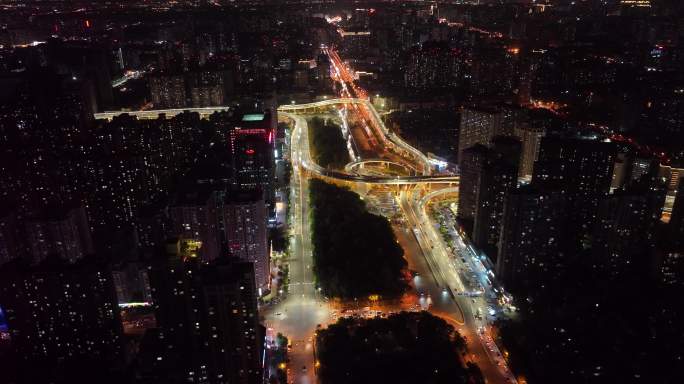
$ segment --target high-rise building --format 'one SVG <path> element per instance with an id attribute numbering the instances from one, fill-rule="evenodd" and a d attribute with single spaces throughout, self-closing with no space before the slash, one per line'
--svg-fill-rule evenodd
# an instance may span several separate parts
<path id="1" fill-rule="evenodd" d="M 180 75 L 156 75 L 149 78 L 149 85 L 152 103 L 154 104 L 156 108 L 181 108 L 186 107 L 187 101 L 186 86 L 184 76 Z"/>
<path id="2" fill-rule="evenodd" d="M 609 274 L 617 275 L 629 269 L 638 269 L 645 270 L 650 263 L 648 259 L 652 252 L 656 227 L 660 219 L 665 198 L 665 186 L 656 180 L 644 178 L 604 198 L 599 205 L 596 226 L 594 233 L 594 249 L 602 254 L 603 260 L 599 260 L 597 264 L 606 269 Z"/>
<path id="3" fill-rule="evenodd" d="M 264 198 L 269 205 L 273 203 L 274 199 L 273 177 L 274 167 L 274 140 L 275 132 L 273 128 L 272 121 L 275 117 L 268 112 L 264 113 L 245 114 L 230 132 L 230 140 L 235 176 L 235 182 L 238 188 L 244 190 L 259 190 L 264 194 Z"/>
<path id="4" fill-rule="evenodd" d="M 481 144 L 477 144 L 464 150 L 459 157 L 460 165 L 460 175 L 459 196 L 457 216 L 462 223 L 466 228 L 468 232 L 474 221 L 477 207 L 477 199 L 479 194 L 480 182 L 480 178 L 484 164 L 486 163 L 489 152 L 488 148 Z"/>
<path id="5" fill-rule="evenodd" d="M 11 262 L 0 268 L 0 305 L 5 311 L 14 349 L 22 366 L 28 367 L 24 374 L 33 377 L 45 374 L 54 380 L 55 374 L 71 364 L 76 364 L 82 373 L 88 369 L 88 364 L 101 363 L 110 368 L 122 365 L 122 329 L 112 277 L 107 269 L 95 264 L 90 258 L 71 265 L 63 260 L 52 259 L 32 267 L 20 261 Z"/>
<path id="6" fill-rule="evenodd" d="M 319 54 L 316 59 L 316 78 L 318 82 L 318 85 L 327 88 L 331 84 L 330 80 L 331 72 L 331 65 L 330 60 L 328 56 L 324 54 Z"/>
<path id="7" fill-rule="evenodd" d="M 267 222 L 268 218 L 267 209 L 261 193 L 261 191 L 246 191 L 229 193 L 224 201 L 223 210 L 223 222 L 225 234 L 225 238 L 230 255 L 245 261 L 249 261 L 254 263 L 256 287 L 260 295 L 268 291 L 270 286 L 270 251 L 268 247 L 268 241 Z"/>
<path id="8" fill-rule="evenodd" d="M 563 244 L 561 242 L 564 235 L 566 200 L 563 192 L 559 190 L 547 189 L 541 189 L 533 185 L 526 185 L 508 194 L 505 204 L 496 267 L 496 275 L 506 289 L 515 292 L 525 292 L 542 284 L 545 279 L 552 279 L 562 267 L 564 260 Z"/>
<path id="9" fill-rule="evenodd" d="M 627 181 L 628 177 L 629 167 L 629 160 L 627 154 L 628 153 L 620 152 L 616 155 L 614 166 L 613 169 L 613 173 L 610 190 L 614 190 L 623 187 Z"/>
<path id="10" fill-rule="evenodd" d="M 479 177 L 479 184 L 477 191 L 472 239 L 474 244 L 481 249 L 494 261 L 497 256 L 497 251 L 499 240 L 504 204 L 507 194 L 517 186 L 517 180 L 521 143 L 516 138 L 499 136 L 492 140 L 493 148 L 489 150 L 488 157 L 483 165 Z"/>
<path id="11" fill-rule="evenodd" d="M 648 175 L 650 176 L 654 176 L 657 174 L 660 162 L 657 158 L 649 156 L 640 156 L 634 155 L 630 157 L 629 177 L 629 181 L 632 182 L 640 180 L 644 176 Z"/>
<path id="12" fill-rule="evenodd" d="M 29 248 L 29 256 L 33 264 L 40 263 L 50 256 L 55 255 L 64 260 L 73 263 L 94 252 L 92 240 L 84 207 L 80 206 L 50 208 L 40 216 L 29 220 L 25 225 L 26 235 L 26 242 Z"/>
<path id="13" fill-rule="evenodd" d="M 357 29 L 353 30 L 344 31 L 341 33 L 343 46 L 343 54 L 351 56 L 363 56 L 368 55 L 371 47 L 372 37 L 372 32 L 364 29 Z"/>
<path id="14" fill-rule="evenodd" d="M 261 354 L 262 336 L 259 327 L 253 267 L 252 263 L 223 259 L 208 264 L 200 263 L 198 259 L 180 257 L 176 251 L 160 256 L 153 262 L 150 277 L 159 329 L 145 337 L 141 353 L 143 375 L 158 380 L 179 380 L 190 383 L 228 383 L 257 384 L 261 377 Z"/>
<path id="15" fill-rule="evenodd" d="M 263 334 L 260 329 L 255 287 L 254 263 L 225 261 L 203 267 L 201 272 L 202 290 L 206 306 L 206 325 L 211 335 L 208 339 L 209 354 L 217 364 L 215 370 L 217 379 L 222 375 L 227 378 L 224 383 L 261 384 L 261 366 L 263 339 Z"/>
<path id="16" fill-rule="evenodd" d="M 659 246 L 655 248 L 654 257 L 654 269 L 656 279 L 665 286 L 684 286 L 684 251 L 680 248 L 675 248 L 664 246 Z"/>
<path id="17" fill-rule="evenodd" d="M 544 127 L 531 124 L 521 124 L 515 127 L 514 133 L 520 140 L 522 144 L 522 152 L 519 170 L 519 176 L 524 178 L 531 179 L 534 167 L 534 163 L 537 159 L 541 142 L 541 138 L 546 135 L 546 130 Z"/>
<path id="18" fill-rule="evenodd" d="M 660 161 L 654 157 L 636 154 L 633 149 L 630 148 L 626 151 L 617 153 L 615 160 L 612 180 L 611 185 L 611 189 L 617 189 L 628 185 L 640 179 L 645 176 L 654 177 L 658 174 Z"/>
<path id="19" fill-rule="evenodd" d="M 220 106 L 224 104 L 224 80 L 225 74 L 221 71 L 200 71 L 189 75 L 191 107 L 201 107 Z"/>
<path id="20" fill-rule="evenodd" d="M 202 324 L 203 316 L 203 299 L 200 295 L 201 289 L 197 282 L 200 276 L 199 268 L 201 264 L 197 258 L 181 256 L 179 242 L 167 242 L 166 252 L 162 252 L 153 259 L 149 271 L 150 284 L 159 334 L 153 336 L 162 338 L 152 347 L 141 349 L 141 358 L 149 373 L 158 379 L 169 378 L 195 383 L 209 382 L 209 362 L 202 353 L 204 344 L 203 336 L 207 333 L 206 324 Z"/>
<path id="21" fill-rule="evenodd" d="M 152 302 L 151 288 L 149 281 L 148 271 L 145 263 L 135 260 L 125 260 L 112 268 L 112 276 L 116 292 L 118 303 L 145 302 L 149 303 Z"/>
<path id="22" fill-rule="evenodd" d="M 666 286 L 684 286 L 684 177 L 678 177 L 679 181 L 673 206 L 670 221 L 667 226 L 667 237 L 670 241 L 657 243 L 654 255 L 654 269 L 657 280 L 662 284 Z"/>
<path id="23" fill-rule="evenodd" d="M 206 262 L 211 261 L 219 257 L 219 253 L 220 239 L 217 216 L 217 208 L 216 193 L 210 189 L 193 186 L 192 189 L 183 190 L 176 194 L 174 201 L 169 208 L 169 212 L 171 221 L 170 236 L 179 236 L 185 239 L 190 239 L 202 242 L 199 250 L 199 254 L 202 260 Z"/>
<path id="24" fill-rule="evenodd" d="M 675 243 L 675 246 L 684 250 L 684 175 L 679 178 L 678 188 L 676 193 L 669 224 L 671 235 L 671 237 Z"/>
<path id="25" fill-rule="evenodd" d="M 404 85 L 411 88 L 422 89 L 452 87 L 458 85 L 462 75 L 464 63 L 460 51 L 451 48 L 444 42 L 427 41 L 420 47 L 416 47 L 409 51 L 408 57 L 404 74 Z"/>
<path id="26" fill-rule="evenodd" d="M 139 246 L 145 249 L 152 249 L 163 244 L 171 230 L 171 224 L 165 199 L 155 204 L 149 204 L 140 208 L 136 222 L 136 229 L 137 239 Z"/>
<path id="27" fill-rule="evenodd" d="M 596 218 L 596 212 L 599 202 L 608 194 L 613 176 L 613 166 L 615 161 L 616 149 L 614 143 L 599 141 L 593 139 L 571 138 L 566 138 L 554 136 L 547 136 L 542 138 L 538 159 L 535 164 L 532 184 L 557 187 L 566 191 L 569 207 L 570 229 L 578 240 L 587 235 L 593 228 Z"/>
<path id="28" fill-rule="evenodd" d="M 508 48 L 491 44 L 477 44 L 472 49 L 470 53 L 470 88 L 472 93 L 481 97 L 491 97 L 508 99 L 512 96 L 515 89 L 520 86 L 520 77 L 516 72 L 519 60 L 519 48 Z"/>
<path id="29" fill-rule="evenodd" d="M 533 70 L 532 59 L 527 49 L 520 49 L 514 48 L 511 52 L 519 52 L 513 55 L 518 57 L 515 67 L 515 74 L 516 80 L 514 85 L 515 101 L 517 105 L 526 106 L 530 105 L 532 91 L 531 87 L 533 74 L 532 73 Z"/>
<path id="30" fill-rule="evenodd" d="M 0 267 L 4 264 L 20 258 L 23 253 L 21 248 L 20 235 L 18 231 L 17 219 L 15 210 L 7 207 L 0 206 Z"/>
<path id="31" fill-rule="evenodd" d="M 162 224 L 155 215 L 155 211 L 161 211 L 160 201 L 168 194 L 175 176 L 184 174 L 195 164 L 207 155 L 210 142 L 196 133 L 202 121 L 199 115 L 194 113 L 183 113 L 169 119 L 141 120 L 124 114 L 109 121 L 99 121 L 96 138 L 96 146 L 89 155 L 91 159 L 84 168 L 87 173 L 87 183 L 91 189 L 88 197 L 88 215 L 95 232 L 118 230 L 126 230 L 135 226 L 140 236 L 139 242 L 151 245 L 160 241 L 154 225 Z M 136 223 L 144 210 L 143 221 Z"/>
<path id="32" fill-rule="evenodd" d="M 46 69 L 27 72 L 3 83 L 2 100 L 0 104 L 0 125 L 3 131 L 3 149 L 0 160 L 0 196 L 13 202 L 19 209 L 20 213 L 33 213 L 34 208 L 50 203 L 65 203 L 78 198 L 83 191 L 83 184 L 76 174 L 87 147 L 84 143 L 91 133 L 93 112 L 92 93 L 86 81 L 63 76 L 58 76 Z"/>
<path id="33" fill-rule="evenodd" d="M 481 106 L 471 106 L 463 108 L 461 113 L 459 137 L 458 154 L 459 165 L 461 164 L 462 152 L 466 149 L 472 147 L 477 144 L 488 145 L 493 137 L 503 135 L 509 135 L 513 133 L 512 126 L 507 124 L 504 112 L 500 109 Z"/>
<path id="34" fill-rule="evenodd" d="M 651 0 L 620 0 L 620 5 L 624 7 L 629 7 L 629 8 L 633 7 L 640 8 L 650 8 L 651 6 Z"/>

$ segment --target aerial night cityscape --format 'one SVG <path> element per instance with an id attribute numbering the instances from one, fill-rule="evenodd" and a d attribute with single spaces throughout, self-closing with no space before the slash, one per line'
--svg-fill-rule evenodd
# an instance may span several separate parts
<path id="1" fill-rule="evenodd" d="M 0 0 L 0 384 L 684 384 L 684 0 Z"/>

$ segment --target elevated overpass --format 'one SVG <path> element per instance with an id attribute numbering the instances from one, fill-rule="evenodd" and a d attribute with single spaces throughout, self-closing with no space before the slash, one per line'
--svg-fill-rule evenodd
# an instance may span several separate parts
<path id="1" fill-rule="evenodd" d="M 337 170 L 324 168 L 317 164 L 312 159 L 310 154 L 308 136 L 308 125 L 305 118 L 299 115 L 288 112 L 281 112 L 281 116 L 291 119 L 296 123 L 292 135 L 292 159 L 294 164 L 301 164 L 303 168 L 319 176 L 345 181 L 384 185 L 411 185 L 431 183 L 458 185 L 461 177 L 455 176 L 425 175 L 399 176 L 389 176 L 359 175 Z"/>
<path id="2" fill-rule="evenodd" d="M 422 173 L 426 176 L 431 174 L 431 165 L 428 159 L 423 153 L 406 142 L 398 136 L 389 131 L 374 107 L 369 100 L 357 98 L 337 98 L 335 99 L 329 99 L 316 102 L 300 104 L 281 105 L 277 110 L 281 112 L 300 112 L 304 113 L 308 110 L 312 111 L 316 111 L 326 107 L 331 107 L 339 105 L 359 105 L 365 108 L 369 113 L 374 125 L 380 130 L 382 135 L 389 143 L 393 144 L 398 148 L 408 153 L 417 162 L 424 171 Z"/>
<path id="3" fill-rule="evenodd" d="M 185 112 L 198 113 L 202 119 L 207 118 L 214 113 L 219 112 L 229 111 L 233 106 L 218 106 L 216 107 L 186 108 L 162 109 L 134 111 L 108 111 L 94 114 L 95 119 L 102 119 L 111 121 L 114 117 L 125 114 L 144 120 L 154 120 L 163 115 L 168 119 Z"/>
<path id="4" fill-rule="evenodd" d="M 396 162 L 390 160 L 382 159 L 365 159 L 348 163 L 345 167 L 345 172 L 352 173 L 359 173 L 359 169 L 363 168 L 367 165 L 373 165 L 375 164 L 388 167 L 393 167 L 401 169 L 406 172 L 410 174 L 418 174 L 419 172 L 416 168 L 410 165 Z"/>

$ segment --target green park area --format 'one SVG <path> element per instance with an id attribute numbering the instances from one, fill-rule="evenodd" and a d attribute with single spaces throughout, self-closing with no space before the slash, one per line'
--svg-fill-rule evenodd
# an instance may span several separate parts
<path id="1" fill-rule="evenodd" d="M 313 178 L 310 184 L 310 192 L 312 208 L 312 233 L 314 268 L 319 286 L 327 296 L 349 299 L 380 295 L 384 297 L 396 297 L 402 294 L 408 286 L 405 277 L 406 261 L 403 257 L 403 250 L 398 243 L 389 223 L 384 217 L 368 213 L 364 202 L 355 192 Z"/>
<path id="2" fill-rule="evenodd" d="M 464 362 L 466 347 L 465 339 L 446 321 L 427 312 L 403 312 L 384 318 L 377 317 L 370 319 L 345 318 L 316 333 L 317 358 L 320 364 L 318 375 L 323 384 L 370 383 L 420 383 L 425 384 L 440 383 L 463 383 L 480 384 L 485 382 L 477 365 Z"/>
<path id="3" fill-rule="evenodd" d="M 339 126 L 329 119 L 325 119 L 317 117 L 308 120 L 309 134 L 309 143 L 311 155 L 314 162 L 324 168 L 343 168 L 350 160 L 346 144 Z"/>

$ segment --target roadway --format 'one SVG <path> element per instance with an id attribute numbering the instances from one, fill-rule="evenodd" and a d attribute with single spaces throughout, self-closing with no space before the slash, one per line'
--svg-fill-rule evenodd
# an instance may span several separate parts
<path id="1" fill-rule="evenodd" d="M 361 114 L 361 120 L 365 120 L 369 121 L 369 127 L 373 128 L 383 145 L 392 149 L 415 163 L 416 168 L 420 168 L 423 175 L 430 175 L 432 167 L 427 157 L 420 151 L 404 141 L 402 138 L 390 132 L 372 104 L 366 99 L 347 97 L 340 97 L 342 98 L 329 99 L 311 103 L 301 104 L 282 105 L 277 109 L 281 113 L 287 113 L 304 112 L 308 110 L 314 110 L 338 106 L 343 107 L 352 106 L 348 110 Z"/>
<path id="2" fill-rule="evenodd" d="M 284 299 L 273 307 L 264 310 L 265 326 L 287 336 L 292 346 L 288 354 L 290 361 L 287 368 L 289 383 L 304 384 L 315 384 L 313 346 L 313 333 L 319 323 L 325 325 L 329 318 L 330 309 L 326 301 L 322 300 L 315 287 L 309 219 L 309 207 L 308 178 L 305 174 L 302 164 L 301 150 L 298 145 L 301 126 L 295 125 L 292 135 L 291 157 L 293 168 L 290 201 L 293 218 L 291 232 L 288 291 Z M 308 155 L 308 142 L 304 149 Z"/>
<path id="3" fill-rule="evenodd" d="M 421 273 L 414 278 L 414 285 L 419 294 L 420 306 L 448 319 L 468 341 L 469 351 L 467 359 L 478 364 L 488 383 L 506 383 L 515 382 L 490 335 L 485 311 L 488 307 L 486 297 L 472 297 L 464 295 L 470 288 L 464 281 L 466 271 L 471 270 L 477 256 L 465 246 L 452 250 L 448 249 L 426 209 L 431 200 L 440 196 L 458 194 L 458 176 L 432 175 L 430 164 L 422 153 L 388 131 L 372 105 L 364 98 L 345 97 L 300 105 L 284 105 L 279 108 L 279 115 L 295 122 L 291 137 L 291 158 L 293 163 L 292 196 L 294 219 L 291 253 L 289 295 L 266 314 L 266 326 L 287 335 L 292 341 L 288 374 L 292 383 L 314 383 L 314 363 L 312 337 L 318 324 L 325 326 L 327 322 L 336 319 L 331 307 L 316 292 L 312 270 L 312 257 L 308 218 L 308 177 L 313 176 L 351 182 L 352 188 L 365 191 L 374 186 L 394 186 L 398 189 L 397 202 L 407 223 L 403 226 L 395 227 L 398 239 L 405 250 L 411 268 Z M 370 123 L 383 145 L 393 147 L 421 172 L 417 175 L 361 175 L 346 171 L 325 169 L 316 164 L 310 156 L 306 118 L 299 114 L 330 107 L 342 107 Z M 346 95 L 351 96 L 348 89 L 356 86 L 346 86 Z M 408 307 L 402 309 L 415 309 L 415 305 Z M 347 108 L 352 105 L 360 108 Z M 437 189 L 440 185 L 446 188 Z"/>
<path id="4" fill-rule="evenodd" d="M 441 235 L 436 229 L 437 225 L 426 212 L 426 208 L 430 201 L 438 196 L 458 194 L 458 188 L 446 188 L 425 193 L 420 185 L 401 192 L 400 197 L 400 205 L 413 231 L 417 241 L 437 282 L 452 298 L 458 309 L 458 313 L 454 313 L 453 309 L 449 306 L 437 301 L 432 311 L 439 315 L 445 314 L 463 318 L 463 327 L 459 327 L 459 332 L 468 339 L 469 356 L 472 362 L 476 362 L 482 371 L 488 383 L 510 383 L 515 382 L 515 378 L 508 369 L 506 363 L 491 336 L 490 329 L 487 323 L 487 304 L 486 297 L 471 297 L 465 294 L 468 290 L 463 281 L 463 274 L 468 270 L 460 261 L 473 256 L 465 254 L 456 254 L 460 257 L 452 257 L 453 253 L 448 249 Z"/>
<path id="5" fill-rule="evenodd" d="M 487 321 L 488 310 L 493 303 L 488 304 L 487 298 L 495 297 L 490 278 L 483 282 L 485 297 L 466 297 L 467 290 L 463 280 L 477 263 L 481 268 L 477 269 L 480 274 L 486 270 L 475 253 L 469 250 L 459 237 L 461 248 L 454 250 L 448 249 L 441 235 L 436 229 L 437 224 L 430 218 L 426 211 L 427 204 L 434 198 L 448 194 L 453 195 L 458 193 L 458 178 L 452 176 L 450 185 L 443 189 L 432 190 L 434 184 L 430 182 L 430 165 L 424 155 L 387 130 L 376 110 L 368 100 L 367 93 L 355 84 L 351 71 L 333 49 L 323 49 L 329 56 L 336 78 L 341 84 L 341 96 L 351 97 L 363 110 L 355 110 L 371 121 L 371 126 L 376 128 L 382 142 L 395 143 L 415 162 L 415 166 L 424 170 L 423 174 L 415 179 L 426 182 L 400 187 L 398 201 L 408 225 L 407 230 L 411 231 L 431 273 L 433 282 L 443 290 L 437 300 L 431 299 L 432 306 L 430 310 L 464 325 L 458 329 L 469 341 L 470 358 L 480 366 L 487 381 L 491 383 L 516 382 L 496 345 L 493 341 Z M 444 300 L 444 295 L 450 296 L 451 300 Z M 418 280 L 415 288 L 421 289 Z"/>
<path id="6" fill-rule="evenodd" d="M 293 135 L 293 147 L 300 148 L 295 155 L 301 157 L 301 164 L 303 168 L 317 175 L 339 180 L 354 182 L 383 185 L 410 185 L 422 183 L 434 183 L 449 184 L 458 183 L 459 176 L 427 175 L 387 176 L 361 175 L 332 169 L 324 168 L 315 163 L 311 158 L 308 146 L 308 125 L 305 118 L 300 115 L 279 110 L 279 114 L 284 117 L 290 118 L 294 121 L 298 135 Z M 337 103 L 345 103 L 341 101 Z"/>
<path id="7" fill-rule="evenodd" d="M 398 201 L 408 225 L 396 232 L 411 264 L 420 266 L 421 274 L 413 280 L 417 291 L 423 294 L 420 298 L 423 302 L 430 300 L 429 310 L 450 320 L 469 342 L 469 360 L 478 363 L 489 383 L 499 383 L 514 382 L 488 332 L 481 298 L 471 298 L 462 295 L 467 289 L 440 235 L 435 229 L 435 224 L 424 210 L 431 199 L 442 195 L 458 193 L 458 177 L 422 176 L 407 176 L 393 177 L 356 175 L 322 168 L 310 158 L 307 118 L 290 112 L 281 112 L 281 117 L 291 119 L 294 123 L 291 139 L 291 157 L 295 171 L 293 177 L 294 236 L 292 246 L 293 259 L 290 268 L 290 294 L 266 316 L 268 326 L 285 334 L 293 340 L 290 368 L 294 383 L 310 383 L 312 379 L 313 352 L 310 339 L 317 324 L 325 324 L 331 317 L 331 308 L 317 296 L 313 283 L 311 251 L 308 223 L 308 172 L 312 175 L 338 180 L 351 181 L 353 185 L 398 185 L 401 191 L 398 196 Z M 434 184 L 449 183 L 446 188 L 428 191 Z M 300 370 L 302 366 L 307 367 L 305 371 Z"/>

